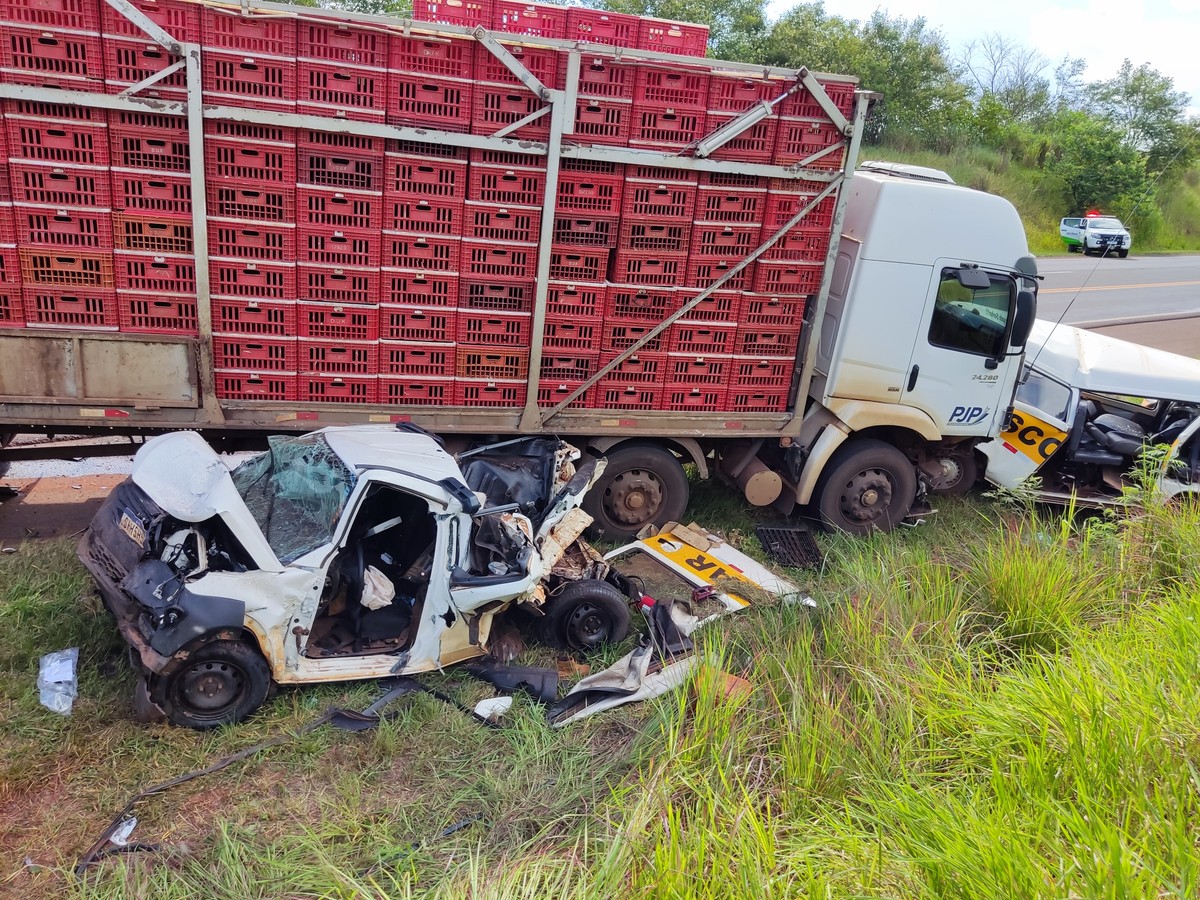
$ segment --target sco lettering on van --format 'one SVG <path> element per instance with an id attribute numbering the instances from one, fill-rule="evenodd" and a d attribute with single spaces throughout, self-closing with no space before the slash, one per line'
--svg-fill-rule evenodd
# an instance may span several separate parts
<path id="1" fill-rule="evenodd" d="M 1020 452 L 1032 459 L 1040 465 L 1058 450 L 1066 436 L 1065 432 L 1027 412 L 1018 412 L 1014 411 L 1005 430 L 1000 436 L 1000 441 L 1011 450 Z"/>

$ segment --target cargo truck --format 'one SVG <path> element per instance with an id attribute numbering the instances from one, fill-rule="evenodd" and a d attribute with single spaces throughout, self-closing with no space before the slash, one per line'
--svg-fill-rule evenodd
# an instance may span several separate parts
<path id="1" fill-rule="evenodd" d="M 320 429 L 326 425 L 411 422 L 463 444 L 543 432 L 560 435 L 608 464 L 586 502 L 600 532 L 617 538 L 685 514 L 690 464 L 702 478 L 718 472 L 756 505 L 808 506 L 830 526 L 855 533 L 894 527 L 926 490 L 962 490 L 976 478 L 975 445 L 1006 421 L 1036 298 L 1035 267 L 1016 211 L 1003 199 L 955 185 L 939 172 L 878 164 L 854 172 L 870 95 L 853 78 L 706 59 L 704 28 L 593 10 L 494 0 L 418 0 L 412 21 L 247 0 L 237 5 L 176 0 L 2 0 L 0 10 L 3 171 L 0 175 L 0 432 L 153 433 L 190 428 L 216 438 Z"/>

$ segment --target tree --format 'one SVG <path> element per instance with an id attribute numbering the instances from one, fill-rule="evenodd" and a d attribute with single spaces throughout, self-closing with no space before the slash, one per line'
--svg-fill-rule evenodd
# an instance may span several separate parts
<path id="1" fill-rule="evenodd" d="M 1031 122 L 1043 117 L 1047 113 L 1050 102 L 1050 83 L 1044 74 L 1049 62 L 1039 53 L 997 33 L 993 32 L 967 43 L 960 54 L 958 61 L 972 88 L 976 98 L 991 97 L 1006 111 L 1011 119 L 1018 122 Z"/>
<path id="2" fill-rule="evenodd" d="M 1127 58 L 1113 79 L 1091 83 L 1088 92 L 1095 111 L 1118 129 L 1130 146 L 1147 154 L 1147 167 L 1156 174 L 1169 168 L 1179 171 L 1189 166 L 1195 152 L 1193 140 L 1194 130 L 1187 127 L 1185 116 L 1189 100 L 1188 94 L 1174 90 L 1173 81 L 1144 63 L 1135 69 Z"/>
<path id="3" fill-rule="evenodd" d="M 1133 209 L 1148 198 L 1152 183 L 1146 173 L 1144 157 L 1127 142 L 1123 134 L 1111 124 L 1082 112 L 1071 112 L 1060 117 L 1055 149 L 1047 158 L 1045 169 L 1063 181 L 1072 197 L 1072 212 L 1081 213 L 1091 207 L 1114 211 L 1118 206 L 1125 210 Z"/>

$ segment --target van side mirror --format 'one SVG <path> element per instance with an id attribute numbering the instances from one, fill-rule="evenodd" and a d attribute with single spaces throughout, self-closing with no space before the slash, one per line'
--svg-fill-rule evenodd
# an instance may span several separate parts
<path id="1" fill-rule="evenodd" d="M 1030 336 L 1036 314 L 1036 301 L 1034 292 L 1023 289 L 1017 292 L 1016 305 L 1009 345 L 1023 348 Z"/>

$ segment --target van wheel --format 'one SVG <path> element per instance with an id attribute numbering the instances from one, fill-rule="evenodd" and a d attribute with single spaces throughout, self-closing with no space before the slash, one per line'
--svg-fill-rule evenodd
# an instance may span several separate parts
<path id="1" fill-rule="evenodd" d="M 544 616 L 540 624 L 540 633 L 544 642 L 555 648 L 588 651 L 623 641 L 628 634 L 631 616 L 627 599 L 619 590 L 609 583 L 594 578 L 568 583 L 560 592 L 548 598 Z"/>
<path id="2" fill-rule="evenodd" d="M 592 533 L 607 539 L 633 538 L 645 525 L 652 523 L 661 525 L 682 519 L 688 503 L 689 487 L 686 475 L 678 459 L 666 448 L 649 444 L 621 445 L 605 455 L 607 462 L 604 472 L 584 497 L 583 507 L 593 518 Z"/>
<path id="3" fill-rule="evenodd" d="M 150 695 L 174 725 L 203 730 L 240 722 L 260 707 L 266 700 L 271 684 L 270 669 L 257 649 L 242 641 L 218 640 L 195 651 L 181 667 L 167 676 L 156 679 Z"/>
<path id="4" fill-rule="evenodd" d="M 862 439 L 844 444 L 835 454 L 818 480 L 815 493 L 816 503 L 821 519 L 827 529 L 861 535 L 877 531 L 887 532 L 901 522 L 912 506 L 916 490 L 916 475 L 913 465 L 898 449 L 880 440 Z"/>

